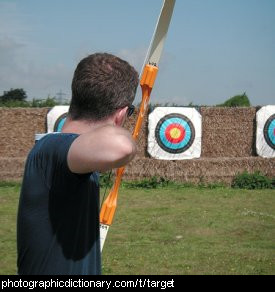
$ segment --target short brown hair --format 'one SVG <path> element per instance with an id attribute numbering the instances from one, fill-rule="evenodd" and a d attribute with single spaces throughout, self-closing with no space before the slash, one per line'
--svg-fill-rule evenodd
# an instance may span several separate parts
<path id="1" fill-rule="evenodd" d="M 138 83 L 138 74 L 134 68 L 127 62 L 113 55 L 106 53 L 97 53 L 88 56 L 81 61 L 76 68 L 72 82 L 72 98 L 69 111 L 69 116 L 74 120 L 101 120 L 111 115 L 118 109 L 131 105 L 134 99 Z"/>

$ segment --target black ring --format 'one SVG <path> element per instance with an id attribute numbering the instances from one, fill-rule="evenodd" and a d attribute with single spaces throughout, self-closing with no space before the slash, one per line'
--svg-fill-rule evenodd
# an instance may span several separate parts
<path id="1" fill-rule="evenodd" d="M 59 124 L 61 121 L 63 119 L 67 117 L 68 113 L 65 113 L 60 116 L 59 117 L 56 121 L 54 125 L 54 132 L 56 132 L 58 128 Z"/>
<path id="2" fill-rule="evenodd" d="M 268 133 L 269 128 L 271 124 L 274 120 L 275 118 L 275 114 L 271 115 L 273 116 L 270 116 L 268 120 L 266 121 L 263 132 L 264 133 L 264 137 L 268 145 L 274 150 L 275 150 L 275 144 L 271 141 L 269 136 Z"/>
<path id="3" fill-rule="evenodd" d="M 179 154 L 184 152 L 188 149 L 190 148 L 194 141 L 195 137 L 195 129 L 190 119 L 183 115 L 182 114 L 172 113 L 173 114 L 169 114 L 160 119 L 155 129 L 155 134 L 156 140 L 159 146 L 165 151 L 172 154 Z M 178 149 L 173 149 L 169 148 L 165 145 L 164 145 L 159 136 L 160 129 L 163 123 L 168 119 L 170 119 L 171 118 L 178 118 L 184 120 L 189 126 L 191 130 L 191 135 L 190 139 L 187 144 L 183 147 Z"/>

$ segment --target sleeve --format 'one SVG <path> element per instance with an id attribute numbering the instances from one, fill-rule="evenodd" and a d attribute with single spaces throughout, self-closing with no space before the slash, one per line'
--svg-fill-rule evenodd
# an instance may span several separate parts
<path id="1" fill-rule="evenodd" d="M 71 172 L 68 166 L 67 161 L 67 157 L 70 147 L 74 140 L 79 136 L 76 134 L 66 134 L 60 133 L 58 134 L 51 134 L 45 137 L 41 143 L 40 149 L 41 157 L 41 162 L 42 172 L 46 185 L 50 188 L 55 180 L 58 178 L 62 179 L 66 178 L 67 179 L 74 179 L 79 178 L 82 176 Z M 81 177 L 86 176 L 85 174 Z"/>

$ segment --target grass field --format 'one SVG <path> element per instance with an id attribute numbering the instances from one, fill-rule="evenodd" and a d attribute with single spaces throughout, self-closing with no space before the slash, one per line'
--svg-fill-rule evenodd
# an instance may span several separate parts
<path id="1" fill-rule="evenodd" d="M 226 188 L 201 188 L 172 186 L 158 189 L 134 189 L 122 188 L 120 194 L 119 205 L 114 222 L 109 231 L 103 253 L 103 274 L 148 274 L 168 275 L 179 274 L 183 275 L 194 274 L 244 274 L 248 275 L 275 274 L 275 190 L 255 190 L 251 191 Z M 16 274 L 16 216 L 20 184 L 0 184 L 0 274 Z"/>

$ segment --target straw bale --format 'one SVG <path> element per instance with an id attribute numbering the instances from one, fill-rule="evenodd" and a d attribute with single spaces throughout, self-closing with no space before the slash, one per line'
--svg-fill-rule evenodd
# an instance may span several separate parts
<path id="1" fill-rule="evenodd" d="M 201 108 L 202 120 L 202 157 L 247 157 L 255 155 L 255 122 L 256 108 L 230 108 L 208 107 Z"/>
<path id="2" fill-rule="evenodd" d="M 147 152 L 147 147 L 148 127 L 148 115 L 145 115 L 144 119 L 140 132 L 139 136 L 137 140 L 137 157 L 143 158 L 145 157 L 149 157 L 149 155 Z M 138 110 L 136 109 L 134 113 L 130 118 L 126 120 L 124 127 L 127 129 L 132 133 L 137 120 L 138 114 Z"/>
<path id="3" fill-rule="evenodd" d="M 24 157 L 19 157 L 15 158 L 9 157 L 6 158 L 0 157 L 0 181 L 21 181 L 23 176 L 24 167 L 26 158 Z"/>
<path id="4" fill-rule="evenodd" d="M 46 130 L 46 115 L 49 109 L 47 108 L 43 108 L 39 109 L 35 108 L 0 108 L 0 157 L 19 157 L 26 156 L 30 149 L 34 143 L 34 137 L 35 133 L 44 133 Z"/>
<path id="5" fill-rule="evenodd" d="M 200 159 L 176 161 L 168 161 L 156 160 L 149 157 L 147 153 L 148 118 L 146 115 L 137 144 L 138 146 L 138 153 L 134 160 L 127 166 L 125 174 L 125 179 L 130 180 L 135 180 L 157 176 L 176 181 L 197 183 L 201 182 L 208 183 L 212 183 L 221 182 L 230 184 L 235 175 L 245 170 L 252 172 L 258 170 L 271 177 L 275 177 L 275 159 L 264 159 L 259 157 L 255 157 L 255 135 L 256 127 L 255 120 L 256 108 L 211 108 L 201 107 L 202 121 L 202 156 Z M 44 133 L 46 130 L 46 115 L 49 109 L 47 108 L 38 109 L 22 108 L 0 108 L 0 180 L 18 180 L 22 179 L 25 159 L 34 142 L 34 137 L 35 133 Z M 125 127 L 132 132 L 137 118 L 137 110 L 133 116 L 126 121 Z"/>
<path id="6" fill-rule="evenodd" d="M 251 173 L 256 171 L 260 171 L 264 174 L 270 177 L 275 177 L 275 159 L 266 159 L 258 157 L 245 157 L 241 158 L 237 157 L 238 158 L 203 158 L 191 160 L 175 161 L 164 161 L 145 158 L 141 159 L 134 159 L 126 169 L 125 175 L 125 179 L 130 180 L 143 179 L 153 177 L 155 176 L 164 178 L 173 181 L 199 183 L 213 183 L 222 182 L 227 184 L 231 183 L 235 175 L 244 171 Z"/>

